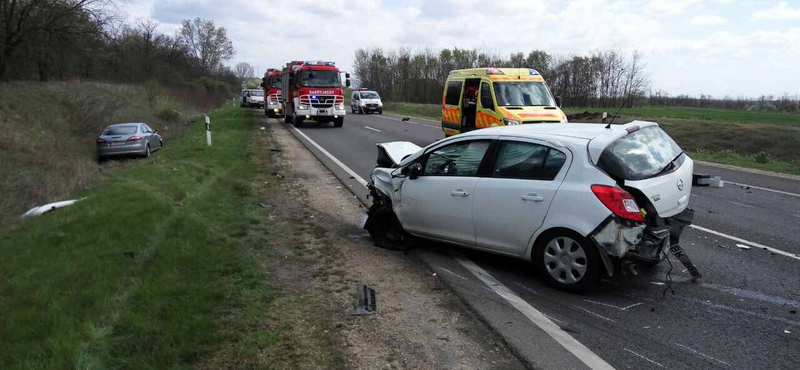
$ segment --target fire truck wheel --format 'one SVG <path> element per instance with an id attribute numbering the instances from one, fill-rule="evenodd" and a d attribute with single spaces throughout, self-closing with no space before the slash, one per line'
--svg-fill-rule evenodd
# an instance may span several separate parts
<path id="1" fill-rule="evenodd" d="M 293 125 L 298 128 L 302 127 L 304 121 L 304 117 L 293 114 L 294 118 L 293 119 Z"/>
<path id="2" fill-rule="evenodd" d="M 291 123 L 292 123 L 291 118 L 289 115 L 284 115 L 284 123 L 288 124 Z"/>
<path id="3" fill-rule="evenodd" d="M 344 122 L 344 117 L 341 117 L 334 120 L 334 126 L 337 127 L 342 127 Z"/>

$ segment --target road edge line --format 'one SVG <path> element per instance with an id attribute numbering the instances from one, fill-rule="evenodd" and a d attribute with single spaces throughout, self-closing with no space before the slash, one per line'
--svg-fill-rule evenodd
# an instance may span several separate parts
<path id="1" fill-rule="evenodd" d="M 542 313 L 533 307 L 507 287 L 475 263 L 459 254 L 453 254 L 452 257 L 471 273 L 522 314 L 559 344 L 591 369 L 604 369 L 613 370 L 613 367 L 565 331 Z"/>
<path id="2" fill-rule="evenodd" d="M 351 176 L 358 182 L 362 185 L 366 187 L 368 182 L 366 181 L 351 169 L 310 138 L 297 128 L 293 126 L 289 126 L 290 129 L 301 136 L 318 150 L 322 153 Z"/>

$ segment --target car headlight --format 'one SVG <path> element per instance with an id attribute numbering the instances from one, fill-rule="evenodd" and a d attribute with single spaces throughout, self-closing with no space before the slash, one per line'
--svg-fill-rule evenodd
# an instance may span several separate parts
<path id="1" fill-rule="evenodd" d="M 343 104 L 338 104 L 340 105 L 336 105 L 335 109 L 338 110 L 343 110 L 345 109 Z"/>
<path id="2" fill-rule="evenodd" d="M 513 125 L 518 125 L 521 123 L 517 120 L 507 118 L 503 118 L 503 123 L 508 126 Z"/>
<path id="3" fill-rule="evenodd" d="M 297 109 L 300 110 L 307 110 L 308 108 L 308 106 L 304 105 L 298 105 Z"/>
<path id="4" fill-rule="evenodd" d="M 362 107 L 363 106 L 367 104 L 363 101 L 359 101 L 361 102 L 359 103 Z"/>

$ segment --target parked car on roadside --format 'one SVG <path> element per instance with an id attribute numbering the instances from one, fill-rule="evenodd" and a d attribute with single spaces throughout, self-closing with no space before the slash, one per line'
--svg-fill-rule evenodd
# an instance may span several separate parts
<path id="1" fill-rule="evenodd" d="M 656 123 L 635 121 L 624 125 L 553 123 L 499 127 L 473 131 L 436 142 L 424 148 L 405 142 L 379 143 L 378 167 L 374 169 L 368 186 L 374 200 L 365 226 L 379 246 L 397 249 L 405 248 L 413 237 L 429 239 L 532 261 L 548 283 L 562 290 L 579 291 L 588 288 L 603 275 L 613 276 L 621 267 L 633 262 L 656 264 L 665 258 L 671 245 L 678 244 L 681 230 L 691 222 L 693 212 L 688 207 L 694 163 Z"/>
<path id="2" fill-rule="evenodd" d="M 112 156 L 135 155 L 141 156 L 146 158 L 150 156 L 151 152 L 161 149 L 163 146 L 163 140 L 157 130 L 154 130 L 144 123 L 121 123 L 108 126 L 96 140 L 96 147 L 98 159 L 104 160 Z"/>

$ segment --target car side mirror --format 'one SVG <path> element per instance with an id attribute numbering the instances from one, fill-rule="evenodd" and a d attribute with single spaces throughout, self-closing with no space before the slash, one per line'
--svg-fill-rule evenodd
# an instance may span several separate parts
<path id="1" fill-rule="evenodd" d="M 420 163 L 416 162 L 405 168 L 408 168 L 408 175 L 410 180 L 413 180 L 419 177 L 422 173 L 422 167 Z"/>
<path id="2" fill-rule="evenodd" d="M 561 107 L 562 105 L 562 100 L 561 96 L 556 96 L 555 98 L 555 102 L 557 107 Z"/>
<path id="3" fill-rule="evenodd" d="M 154 134 L 158 134 L 160 132 L 158 130 L 154 130 L 153 132 Z"/>
<path id="4" fill-rule="evenodd" d="M 351 82 L 349 78 L 347 79 L 346 80 L 346 87 L 350 87 L 351 86 Z"/>

